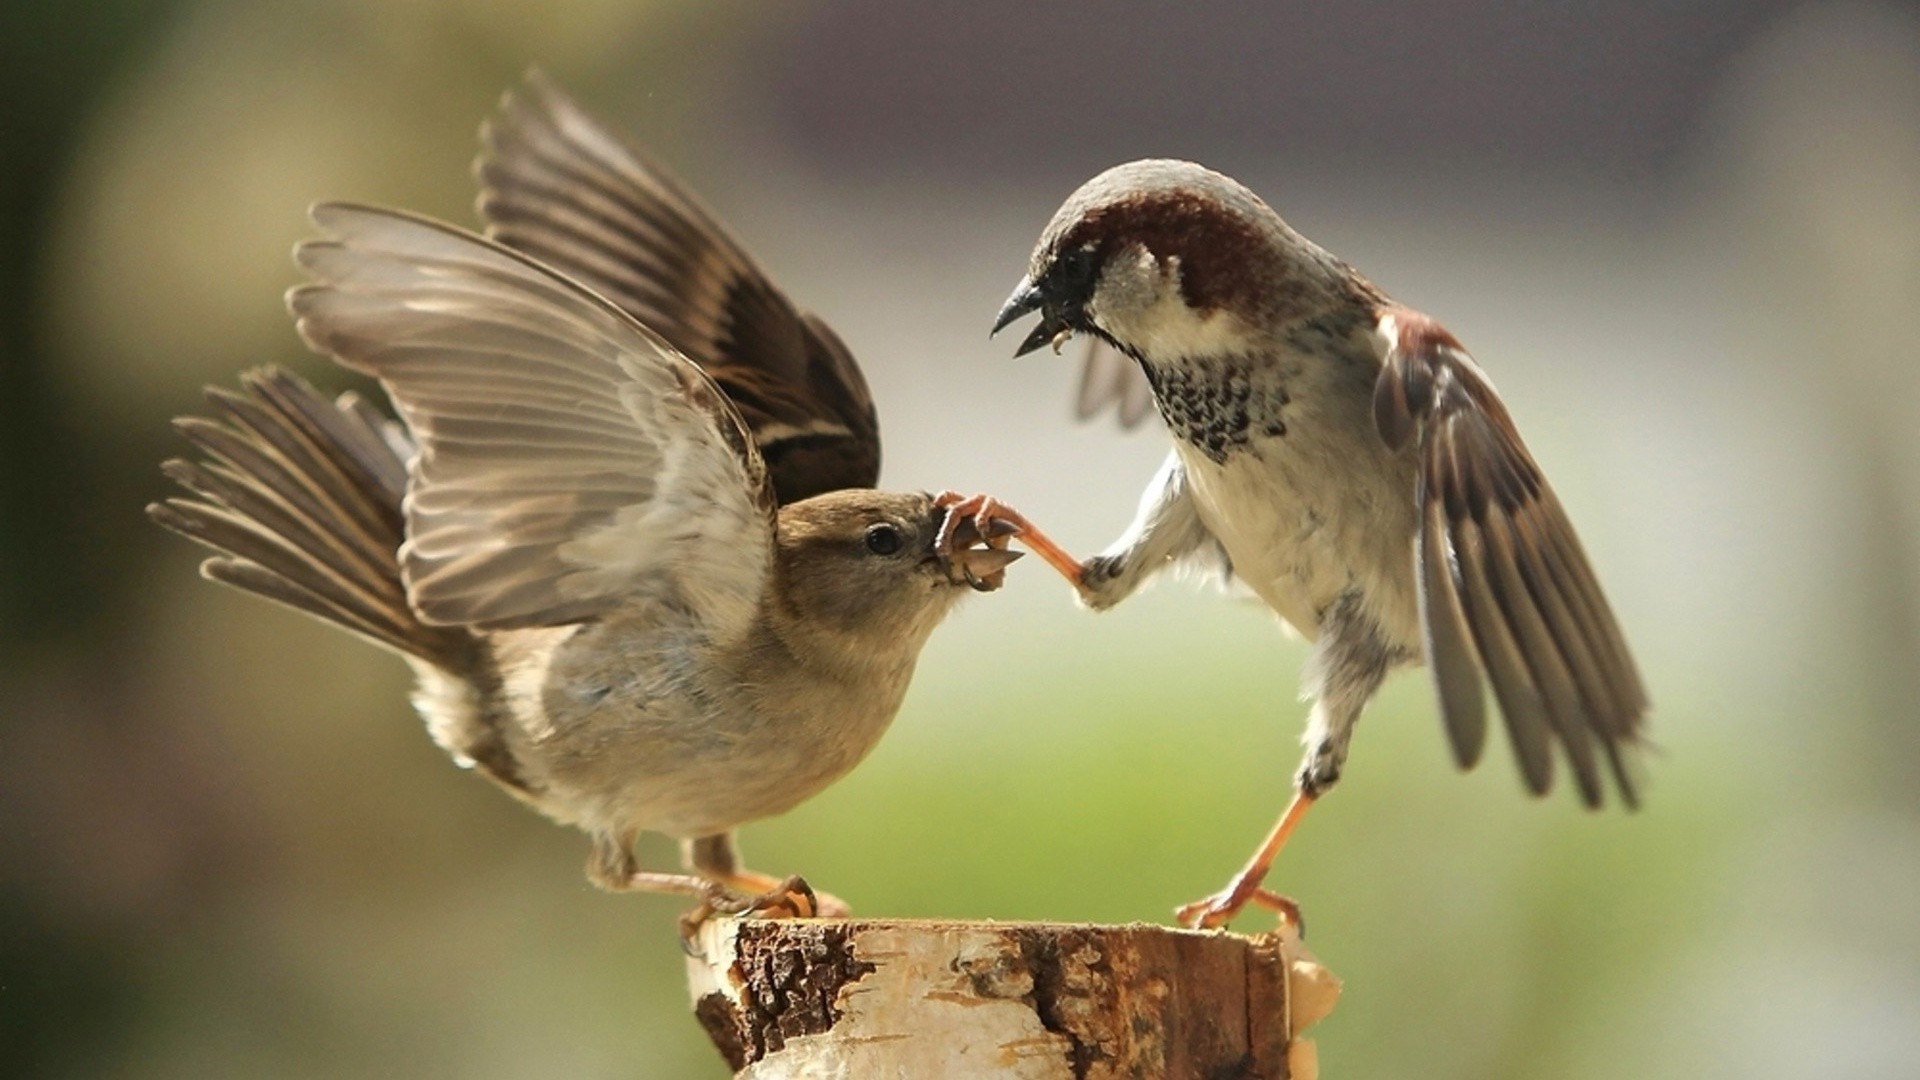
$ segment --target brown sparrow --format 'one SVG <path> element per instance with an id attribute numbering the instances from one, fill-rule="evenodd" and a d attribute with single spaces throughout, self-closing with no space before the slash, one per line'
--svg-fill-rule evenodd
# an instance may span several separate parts
<path id="1" fill-rule="evenodd" d="M 958 496 L 875 492 L 880 448 L 874 410 L 856 365 L 824 325 L 793 308 L 701 211 L 636 156 L 554 204 L 610 199 L 672 238 L 674 258 L 627 235 L 604 248 L 634 261 L 620 275 L 632 293 L 598 293 L 534 258 L 454 227 L 395 212 L 330 203 L 312 211 L 324 238 L 301 244 L 295 258 L 314 281 L 287 296 L 301 335 L 313 349 L 380 380 L 401 418 L 397 425 L 351 394 L 332 403 L 292 376 L 271 370 L 243 378 L 246 393 L 210 392 L 222 421 L 185 418 L 177 426 L 210 460 L 169 462 L 164 470 L 193 494 L 148 508 L 158 523 L 219 550 L 202 574 L 313 614 L 403 655 L 419 678 L 414 701 L 439 745 L 536 809 L 593 837 L 587 875 L 600 887 L 688 894 L 725 910 L 836 911 L 837 901 L 741 867 L 731 837 L 740 824 L 786 811 L 843 775 L 869 752 L 895 715 L 926 639 L 961 595 L 997 588 L 1016 553 L 1003 549 L 1013 527 L 950 512 Z M 692 875 L 641 870 L 632 849 L 642 830 L 681 837 Z M 675 331 L 693 359 L 636 315 Z"/>
<path id="2" fill-rule="evenodd" d="M 1426 661 L 1457 763 L 1471 768 L 1486 741 L 1482 678 L 1491 684 L 1528 789 L 1539 795 L 1551 787 L 1556 744 L 1587 806 L 1603 803 L 1605 769 L 1630 807 L 1636 799 L 1625 757 L 1641 740 L 1647 693 L 1572 527 L 1488 378 L 1453 336 L 1429 317 L 1399 305 L 1351 267 L 1298 234 L 1241 183 L 1186 161 L 1146 160 L 1111 168 L 1073 193 L 1044 229 L 1025 276 L 996 318 L 995 332 L 1032 311 L 1042 316 L 1016 355 L 1087 333 L 1131 361 L 1131 374 L 1108 352 L 1082 377 L 1081 412 L 1110 404 L 1137 417 L 1149 396 L 1171 432 L 1174 449 L 1146 491 L 1134 523 L 1105 553 L 1077 563 L 1035 536 L 1025 540 L 1074 582 L 1088 607 L 1108 609 L 1171 563 L 1201 561 L 1226 571 L 1314 644 L 1304 683 L 1313 704 L 1292 802 L 1254 856 L 1224 891 L 1179 909 L 1183 923 L 1220 926 L 1251 900 L 1285 906 L 1260 883 L 1304 811 L 1339 781 L 1354 724 L 1390 670 Z"/>

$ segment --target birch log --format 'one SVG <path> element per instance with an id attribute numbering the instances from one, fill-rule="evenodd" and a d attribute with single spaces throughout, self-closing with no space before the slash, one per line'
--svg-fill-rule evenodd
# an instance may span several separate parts
<path id="1" fill-rule="evenodd" d="M 855 1078 L 1074 1080 L 1144 1077 L 1172 1080 L 1313 1080 L 1318 1070 L 1312 1043 L 1296 1035 L 1330 1011 L 1340 986 L 1288 930 L 1253 937 L 1155 926 L 886 920 L 714 920 L 704 923 L 689 948 L 689 977 L 695 1014 L 722 1055 L 744 1080 Z"/>

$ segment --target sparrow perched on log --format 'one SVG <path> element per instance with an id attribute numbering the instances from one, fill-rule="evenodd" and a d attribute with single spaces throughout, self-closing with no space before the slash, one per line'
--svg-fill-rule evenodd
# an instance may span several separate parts
<path id="1" fill-rule="evenodd" d="M 1250 861 L 1223 891 L 1179 909 L 1187 925 L 1220 926 L 1250 902 L 1284 905 L 1261 881 L 1305 810 L 1340 780 L 1355 723 L 1389 671 L 1424 661 L 1432 672 L 1451 749 L 1463 769 L 1479 760 L 1486 734 L 1483 680 L 1491 686 L 1527 787 L 1538 795 L 1551 788 L 1557 746 L 1586 805 L 1602 805 L 1608 773 L 1626 805 L 1636 803 L 1629 753 L 1641 742 L 1648 698 L 1614 617 L 1567 518 L 1488 378 L 1453 335 L 1428 316 L 1399 305 L 1354 269 L 1301 236 L 1241 183 L 1186 161 L 1144 160 L 1112 168 L 1075 191 L 1044 229 L 1023 278 L 994 321 L 995 333 L 1031 312 L 1041 316 L 1016 356 L 1085 333 L 1105 346 L 1082 377 L 1081 412 L 1111 406 L 1137 419 L 1149 398 L 1170 431 L 1174 448 L 1145 493 L 1132 526 L 1103 554 L 1076 562 L 1040 537 L 1025 540 L 1074 583 L 1087 606 L 1106 610 L 1172 563 L 1197 560 L 1226 571 L 1313 643 L 1304 686 L 1313 703 L 1292 802 Z"/>
<path id="2" fill-rule="evenodd" d="M 691 196 L 629 146 L 536 85 L 530 101 L 512 101 L 488 138 L 486 208 L 503 243 L 404 213 L 331 203 L 312 211 L 323 237 L 299 245 L 295 258 L 313 281 L 289 292 L 288 305 L 308 346 L 380 381 L 400 416 L 397 424 L 352 394 L 331 402 L 291 375 L 271 369 L 242 378 L 243 392 L 209 391 L 220 419 L 183 418 L 177 426 L 209 459 L 168 462 L 164 471 L 192 494 L 149 507 L 157 522 L 219 551 L 202 574 L 315 615 L 403 655 L 419 679 L 414 701 L 440 746 L 539 811 L 592 836 L 588 875 L 600 887 L 695 895 L 707 910 L 832 913 L 845 907 L 792 877 L 783 882 L 741 867 L 731 837 L 737 826 L 790 809 L 854 768 L 893 720 L 926 639 L 962 595 L 1002 584 L 1013 526 L 951 513 L 959 496 L 876 492 L 880 450 L 875 410 L 857 366 L 831 330 L 787 301 Z M 643 830 L 681 837 L 691 874 L 642 870 L 632 849 Z"/>

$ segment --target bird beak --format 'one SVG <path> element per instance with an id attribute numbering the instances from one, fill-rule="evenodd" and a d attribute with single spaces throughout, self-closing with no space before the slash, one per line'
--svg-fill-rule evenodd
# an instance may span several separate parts
<path id="1" fill-rule="evenodd" d="M 1070 326 L 1059 314 L 1046 308 L 1042 289 L 1029 277 L 1023 279 L 1001 309 L 990 332 L 990 337 L 1018 318 L 1038 310 L 1043 315 L 1033 330 L 1021 343 L 1014 354 L 1016 358 L 1031 353 L 1046 345 L 1053 345 L 1057 354 L 1060 346 L 1072 333 Z"/>
<path id="2" fill-rule="evenodd" d="M 990 337 L 997 334 L 1015 320 L 1040 308 L 1044 299 L 1038 286 L 1030 277 L 1024 277 L 1001 308 L 990 331 Z"/>
<path id="3" fill-rule="evenodd" d="M 1025 553 L 1005 548 L 1006 541 L 1019 532 L 1019 528 L 1006 520 L 996 519 L 990 523 L 987 536 L 982 536 L 973 518 L 967 517 L 958 523 L 953 536 L 954 550 L 944 561 L 947 578 L 953 584 L 966 583 L 979 592 L 992 592 L 1004 584 L 1004 570 Z"/>
<path id="4" fill-rule="evenodd" d="M 1004 584 L 1004 570 L 1024 555 L 1022 551 L 983 547 L 964 550 L 954 553 L 953 562 L 963 575 L 967 583 L 977 591 L 984 592 L 994 591 Z"/>

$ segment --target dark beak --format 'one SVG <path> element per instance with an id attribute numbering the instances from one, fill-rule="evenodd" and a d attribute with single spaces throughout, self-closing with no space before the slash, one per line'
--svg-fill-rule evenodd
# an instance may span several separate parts
<path id="1" fill-rule="evenodd" d="M 1042 319 L 1016 349 L 1015 357 L 1024 356 L 1056 341 L 1070 326 L 1056 314 L 1045 310 L 1045 300 L 1040 287 L 1029 278 L 1024 278 L 1000 310 L 990 332 L 991 337 L 1014 321 L 1037 310 L 1042 311 Z"/>
<path id="2" fill-rule="evenodd" d="M 1001 308 L 990 331 L 990 337 L 998 333 L 1014 321 L 1040 308 L 1044 301 L 1039 288 L 1030 277 L 1024 277 Z"/>

